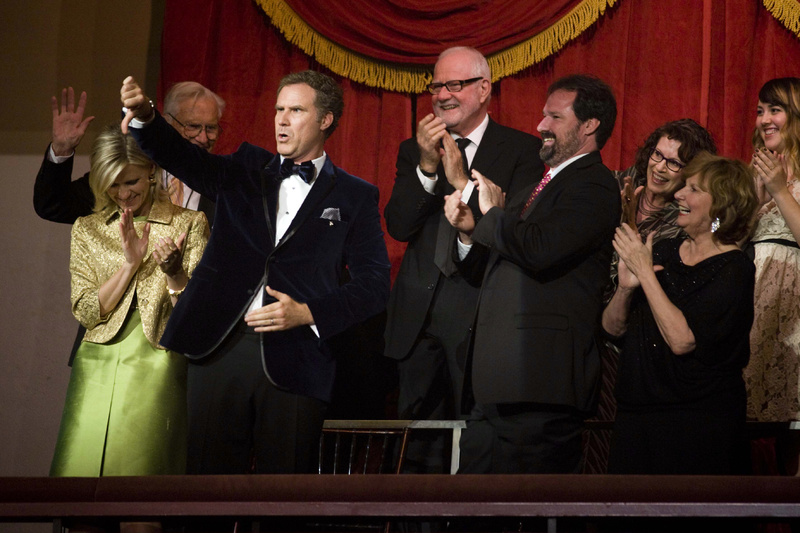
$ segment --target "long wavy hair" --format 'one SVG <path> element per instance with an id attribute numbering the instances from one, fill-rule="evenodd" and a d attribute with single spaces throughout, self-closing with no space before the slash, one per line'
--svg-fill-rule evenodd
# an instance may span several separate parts
<path id="1" fill-rule="evenodd" d="M 759 101 L 772 106 L 779 106 L 785 111 L 787 118 L 786 122 L 779 132 L 783 141 L 784 147 L 783 154 L 788 161 L 794 176 L 800 178 L 800 137 L 800 78 L 791 77 L 773 79 L 765 83 L 758 93 Z M 764 143 L 762 139 L 758 128 L 755 127 L 752 138 L 753 149 L 757 150 L 764 147 Z"/>

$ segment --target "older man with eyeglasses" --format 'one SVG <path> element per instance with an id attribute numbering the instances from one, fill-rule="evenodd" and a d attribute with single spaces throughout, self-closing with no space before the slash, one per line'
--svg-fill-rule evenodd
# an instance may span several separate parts
<path id="1" fill-rule="evenodd" d="M 511 195 L 540 180 L 545 169 L 538 155 L 542 142 L 537 137 L 498 124 L 489 117 L 487 111 L 491 96 L 491 72 L 487 61 L 478 50 L 457 46 L 441 53 L 435 66 L 432 83 L 428 85 L 434 111 L 420 120 L 415 137 L 404 141 L 399 147 L 395 185 L 384 213 L 388 232 L 393 238 L 408 244 L 389 302 L 385 355 L 398 361 L 400 387 L 398 410 L 400 418 L 435 420 L 461 418 L 461 396 L 468 332 L 478 292 L 459 275 L 452 258 L 456 234 L 443 215 L 444 197 L 458 190 L 477 218 L 480 214 L 478 200 L 470 174 L 475 169 L 486 175 Z M 418 436 L 410 444 L 406 461 L 408 471 L 435 473 L 447 471 L 448 457 L 441 438 L 424 441 Z"/>
<path id="2" fill-rule="evenodd" d="M 76 104 L 74 90 L 70 87 L 62 90 L 60 106 L 56 97 L 52 97 L 53 125 L 52 142 L 46 153 L 34 186 L 34 209 L 41 218 L 50 221 L 71 224 L 79 217 L 91 214 L 94 206 L 94 198 L 89 186 L 88 173 L 75 180 L 71 180 L 74 151 L 82 139 L 90 122 L 94 117 L 84 117 L 87 98 L 85 91 L 81 94 Z M 164 107 L 168 122 L 185 138 L 207 151 L 211 151 L 221 131 L 219 122 L 225 107 L 224 100 L 201 84 L 191 81 L 175 84 L 165 96 Z M 213 200 L 201 196 L 165 171 L 162 175 L 164 188 L 169 191 L 173 203 L 190 209 L 204 212 L 211 225 L 215 207 Z"/>

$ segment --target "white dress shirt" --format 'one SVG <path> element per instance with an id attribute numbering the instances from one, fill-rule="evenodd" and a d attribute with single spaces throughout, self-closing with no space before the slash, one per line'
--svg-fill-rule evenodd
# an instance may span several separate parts
<path id="1" fill-rule="evenodd" d="M 321 157 L 311 160 L 315 167 L 315 176 L 311 183 L 307 183 L 297 174 L 281 180 L 276 209 L 276 217 L 275 238 L 277 244 L 282 239 L 313 186 L 324 165 L 327 156 L 324 152 Z M 265 287 L 263 283 L 256 292 L 255 296 L 249 307 L 248 312 L 255 310 L 263 306 L 263 296 L 265 292 Z M 317 326 L 311 325 L 312 330 L 318 335 Z M 285 158 L 281 156 L 281 164 Z"/>

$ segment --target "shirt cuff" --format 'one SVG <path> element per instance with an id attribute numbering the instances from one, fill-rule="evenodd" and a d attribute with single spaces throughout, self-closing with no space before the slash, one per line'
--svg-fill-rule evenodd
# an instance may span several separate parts
<path id="1" fill-rule="evenodd" d="M 51 143 L 49 147 L 48 154 L 48 160 L 54 163 L 59 164 L 64 162 L 74 156 L 74 150 L 70 155 L 64 156 L 58 156 L 55 154 Z"/>
<path id="2" fill-rule="evenodd" d="M 417 166 L 416 171 L 422 185 L 426 192 L 427 192 L 433 196 L 438 177 L 429 178 L 423 174 L 419 166 Z"/>
<path id="3" fill-rule="evenodd" d="M 458 257 L 459 257 L 459 261 L 463 261 L 470 251 L 472 247 L 472 244 L 465 244 L 461 242 L 460 238 L 456 238 Z"/>
<path id="4" fill-rule="evenodd" d="M 147 121 L 142 121 L 135 117 L 129 122 L 129 127 L 137 129 L 141 129 L 150 123 L 155 119 L 155 113 L 152 113 L 151 118 Z M 127 113 L 128 109 L 125 107 L 122 108 L 123 116 Z"/>
<path id="5" fill-rule="evenodd" d="M 475 184 L 472 180 L 468 180 L 468 182 L 462 192 L 462 196 L 461 201 L 465 203 L 469 202 L 471 195 L 475 189 Z"/>

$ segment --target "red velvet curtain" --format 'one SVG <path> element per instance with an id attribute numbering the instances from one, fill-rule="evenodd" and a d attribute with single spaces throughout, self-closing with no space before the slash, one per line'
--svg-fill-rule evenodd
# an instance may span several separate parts
<path id="1" fill-rule="evenodd" d="M 607 166 L 621 169 L 631 164 L 637 146 L 658 124 L 682 117 L 692 117 L 709 127 L 723 155 L 748 159 L 758 89 L 769 78 L 800 74 L 800 41 L 755 0 L 663 0 L 658 2 L 621 0 L 590 29 L 546 61 L 495 83 L 490 111 L 497 122 L 535 133 L 548 86 L 557 77 L 576 72 L 592 73 L 609 82 L 616 94 L 619 112 L 615 131 L 602 153 Z M 278 80 L 289 72 L 306 68 L 325 69 L 283 39 L 264 14 L 251 0 L 168 0 L 166 10 L 162 52 L 161 94 L 177 81 L 195 80 L 218 92 L 228 103 L 223 122 L 224 131 L 215 151 L 229 153 L 245 140 L 274 150 L 273 108 Z M 342 79 L 346 101 L 345 114 L 337 131 L 325 147 L 336 164 L 380 187 L 382 209 L 389 197 L 394 177 L 394 166 L 398 144 L 413 134 L 413 120 L 431 111 L 429 97 L 378 91 Z M 468 39 L 471 21 L 442 31 L 441 49 L 452 44 L 480 44 Z M 404 247 L 386 236 L 392 262 L 397 268 Z M 506 10 L 522 9 L 529 12 L 530 2 L 508 2 Z M 345 22 L 353 26 L 362 12 L 350 8 Z M 421 0 L 398 2 L 391 5 L 421 5 Z M 455 0 L 448 0 L 437 5 L 461 5 Z M 420 19 L 417 26 L 425 26 L 429 21 Z M 447 37 L 464 33 L 464 39 Z M 364 4 L 382 5 L 364 0 Z"/>
<path id="2" fill-rule="evenodd" d="M 342 46 L 374 59 L 390 62 L 429 65 L 433 64 L 442 50 L 451 46 L 464 45 L 479 48 L 486 54 L 497 52 L 530 38 L 542 31 L 571 11 L 582 0 L 494 0 L 490 2 L 483 0 L 329 0 L 323 2 L 309 2 L 305 0 L 284 0 L 309 25 L 328 39 Z"/>

